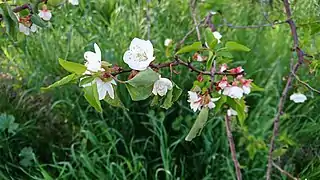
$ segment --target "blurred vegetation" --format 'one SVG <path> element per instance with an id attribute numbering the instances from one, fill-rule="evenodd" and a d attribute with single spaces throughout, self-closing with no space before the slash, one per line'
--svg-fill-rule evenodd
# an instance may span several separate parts
<path id="1" fill-rule="evenodd" d="M 189 5 L 186 0 L 153 0 L 148 4 L 141 0 L 81 0 L 79 6 L 60 4 L 55 0 L 49 0 L 49 7 L 53 13 L 53 19 L 49 23 L 49 27 L 27 37 L 20 33 L 15 40 L 5 35 L 0 35 L 0 179 L 170 179 L 236 179 L 225 130 L 223 116 L 211 114 L 209 121 L 200 136 L 190 142 L 183 141 L 197 115 L 188 108 L 186 92 L 191 88 L 195 75 L 182 68 L 177 70 L 183 74 L 173 78 L 183 88 L 185 94 L 168 112 L 160 108 L 149 107 L 150 100 L 131 102 L 124 86 L 119 86 L 118 91 L 129 111 L 111 107 L 103 103 L 104 112 L 100 114 L 88 105 L 76 85 L 62 87 L 49 92 L 40 92 L 40 87 L 49 85 L 67 74 L 58 64 L 58 57 L 76 62 L 83 63 L 83 52 L 91 49 L 94 42 L 98 43 L 102 51 L 104 60 L 123 66 L 122 56 L 133 37 L 147 38 L 146 8 L 149 4 L 151 18 L 151 37 L 158 63 L 167 61 L 163 43 L 166 38 L 171 38 L 177 43 L 193 26 Z M 217 16 L 214 21 L 223 36 L 223 40 L 234 40 L 251 48 L 251 53 L 234 53 L 233 66 L 242 65 L 248 75 L 255 83 L 264 88 L 264 92 L 250 94 L 247 99 L 249 106 L 249 117 L 245 120 L 246 128 L 240 129 L 234 120 L 233 129 L 239 161 L 242 167 L 243 179 L 263 179 L 266 170 L 268 145 L 272 132 L 272 121 L 277 109 L 277 104 L 290 67 L 290 59 L 296 55 L 291 51 L 292 39 L 288 25 L 284 24 L 254 29 L 236 29 L 225 26 L 222 18 Z M 302 179 L 315 180 L 320 179 L 320 131 L 319 96 L 295 81 L 291 92 L 301 91 L 309 97 L 305 104 L 295 104 L 291 101 L 287 101 L 281 121 L 280 135 L 276 143 L 275 162 L 293 175 Z M 315 88 L 320 86 L 318 73 L 320 56 L 320 23 L 320 2 L 316 0 L 295 1 L 291 3 L 293 11 L 293 17 L 297 24 L 301 47 L 306 53 L 313 56 L 298 72 L 299 77 Z M 266 17 L 271 21 L 286 21 L 281 0 L 260 1 L 256 0 L 235 1 L 231 0 L 207 0 L 198 2 L 198 15 L 203 18 L 210 10 L 219 11 L 228 22 L 235 25 L 267 24 Z M 274 168 L 273 179 L 288 179 Z M 186 44 L 196 40 L 196 33 L 186 40 Z"/>

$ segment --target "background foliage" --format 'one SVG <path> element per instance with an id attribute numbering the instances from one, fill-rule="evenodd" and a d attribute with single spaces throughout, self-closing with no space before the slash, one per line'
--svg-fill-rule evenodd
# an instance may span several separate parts
<path id="1" fill-rule="evenodd" d="M 27 37 L 20 33 L 15 41 L 3 34 L 0 37 L 0 148 L 0 179 L 225 179 L 235 179 L 234 171 L 225 130 L 223 116 L 212 113 L 201 135 L 190 142 L 183 141 L 196 117 L 190 109 L 186 99 L 187 90 L 191 88 L 195 75 L 183 68 L 178 69 L 182 74 L 173 78 L 184 90 L 183 97 L 169 110 L 149 106 L 151 100 L 131 102 L 124 86 L 118 86 L 118 93 L 129 111 L 103 104 L 103 113 L 98 113 L 86 103 L 77 86 L 73 85 L 55 89 L 49 92 L 40 92 L 40 87 L 49 85 L 67 74 L 58 64 L 58 58 L 83 63 L 83 52 L 91 49 L 94 42 L 98 43 L 103 52 L 103 59 L 124 66 L 122 56 L 133 37 L 146 38 L 147 34 L 146 11 L 146 1 L 135 0 L 102 0 L 88 1 L 82 0 L 79 6 L 61 5 L 53 8 L 53 17 L 49 27 Z M 250 78 L 254 79 L 256 84 L 265 88 L 264 92 L 252 93 L 247 99 L 249 106 L 249 117 L 245 120 L 246 128 L 240 130 L 235 122 L 233 128 L 239 159 L 245 179 L 262 179 L 265 173 L 267 158 L 267 146 L 271 136 L 272 120 L 277 110 L 277 103 L 289 69 L 292 41 L 289 28 L 286 24 L 254 29 L 235 29 L 225 26 L 221 18 L 216 18 L 215 22 L 224 39 L 232 39 L 244 44 L 252 49 L 250 53 L 233 53 L 234 59 L 233 66 L 242 65 Z M 280 136 L 276 144 L 277 150 L 275 156 L 277 163 L 296 176 L 313 180 L 320 179 L 320 133 L 319 96 L 309 91 L 298 82 L 294 82 L 292 92 L 299 90 L 308 95 L 308 101 L 303 104 L 286 103 L 285 112 L 281 119 Z M 149 3 L 151 16 L 151 39 L 156 50 L 155 54 L 158 62 L 166 62 L 164 39 L 171 38 L 177 43 L 193 26 L 188 2 L 184 0 L 153 1 Z M 320 48 L 319 1 L 313 0 L 292 1 L 293 17 L 297 24 L 301 46 L 306 53 L 313 55 L 298 73 L 299 77 L 314 87 L 319 87 L 318 64 Z M 268 24 L 263 14 L 267 12 L 269 21 L 285 21 L 282 2 L 278 0 L 269 1 L 247 0 L 240 1 L 224 0 L 208 0 L 198 6 L 198 14 L 203 18 L 209 10 L 220 11 L 228 22 L 235 25 Z M 287 179 L 274 169 L 273 179 Z M 196 40 L 195 32 L 186 42 L 186 44 Z M 57 5 L 55 0 L 49 1 L 49 5 Z"/>

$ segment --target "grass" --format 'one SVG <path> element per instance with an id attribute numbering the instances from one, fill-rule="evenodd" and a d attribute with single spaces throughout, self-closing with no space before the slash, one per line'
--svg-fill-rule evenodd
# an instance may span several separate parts
<path id="1" fill-rule="evenodd" d="M 58 64 L 58 57 L 82 64 L 84 51 L 91 50 L 94 42 L 98 43 L 102 51 L 104 60 L 124 66 L 121 58 L 133 37 L 146 38 L 147 30 L 145 14 L 146 2 L 125 0 L 115 1 L 81 1 L 80 6 L 74 7 L 69 5 L 56 8 L 49 28 L 27 37 L 20 34 L 17 42 L 12 42 L 6 37 L 0 37 L 1 47 L 0 56 L 1 72 L 10 74 L 14 79 L 2 78 L 0 84 L 0 113 L 12 115 L 19 126 L 14 133 L 0 130 L 0 179 L 167 179 L 236 179 L 226 136 L 223 116 L 218 113 L 212 113 L 209 121 L 200 136 L 189 143 L 184 140 L 196 116 L 190 109 L 186 101 L 186 91 L 191 88 L 195 75 L 182 68 L 176 69 L 183 74 L 172 79 L 184 88 L 184 96 L 168 111 L 155 107 L 149 107 L 150 100 L 132 103 L 123 85 L 119 86 L 118 91 L 124 103 L 130 110 L 126 111 L 103 104 L 104 111 L 100 114 L 87 104 L 76 84 L 43 93 L 39 91 L 40 87 L 48 85 L 67 74 Z M 223 40 L 235 40 L 253 49 L 248 53 L 235 53 L 234 66 L 242 65 L 250 78 L 254 79 L 255 83 L 264 88 L 265 92 L 253 93 L 246 99 L 249 106 L 249 115 L 245 122 L 247 130 L 241 129 L 233 120 L 233 129 L 239 161 L 242 167 L 243 179 L 263 179 L 265 173 L 267 160 L 267 148 L 271 135 L 272 121 L 277 109 L 277 104 L 288 73 L 291 54 L 292 40 L 288 26 L 284 24 L 273 28 L 269 27 L 256 29 L 234 29 L 223 26 L 217 29 L 223 34 Z M 306 90 L 299 82 L 294 82 L 292 92 L 299 90 L 304 91 L 309 100 L 303 104 L 294 104 L 288 100 L 285 106 L 285 113 L 281 119 L 280 137 L 275 147 L 285 150 L 275 161 L 286 170 L 296 176 L 310 180 L 320 179 L 319 132 L 319 95 Z M 177 43 L 193 25 L 188 4 L 185 0 L 171 0 L 169 1 L 152 1 L 150 5 L 151 13 L 151 37 L 158 63 L 167 61 L 163 43 L 166 38 L 171 38 Z M 202 17 L 206 15 L 209 9 L 220 10 L 229 23 L 236 25 L 259 24 L 266 23 L 261 11 L 267 10 L 271 20 L 284 20 L 281 1 L 274 1 L 272 6 L 254 1 L 242 1 L 237 2 L 229 1 L 210 1 L 208 6 L 200 5 L 198 14 Z M 298 24 L 302 47 L 306 52 L 316 56 L 319 51 L 318 33 L 311 34 L 317 25 L 305 25 L 319 18 L 317 1 L 308 2 L 298 1 L 293 6 L 294 18 Z M 308 82 L 315 88 L 319 86 L 318 78 L 308 72 L 309 67 L 305 64 L 298 74 L 300 78 Z M 273 179 L 288 179 L 275 170 L 273 170 Z M 195 32 L 185 43 L 192 43 L 196 38 Z M 26 147 L 31 147 L 32 151 L 25 154 L 20 152 Z M 218 17 L 214 23 L 220 24 Z M 28 164 L 21 163 L 24 159 Z"/>

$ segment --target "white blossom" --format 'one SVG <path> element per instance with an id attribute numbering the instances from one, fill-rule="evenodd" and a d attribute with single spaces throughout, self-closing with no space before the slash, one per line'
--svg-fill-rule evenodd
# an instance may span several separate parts
<path id="1" fill-rule="evenodd" d="M 157 80 L 154 84 L 152 92 L 155 95 L 163 96 L 167 94 L 168 90 L 171 90 L 173 88 L 173 84 L 172 83 L 169 79 L 165 78 L 161 78 L 160 76 L 159 80 Z"/>
<path id="2" fill-rule="evenodd" d="M 202 56 L 199 54 L 198 53 L 196 59 L 197 57 L 197 61 L 202 62 L 203 60 Z"/>
<path id="3" fill-rule="evenodd" d="M 216 39 L 217 39 L 218 43 L 222 42 L 221 41 L 220 38 L 221 40 L 222 36 L 218 31 L 214 31 L 213 34 Z"/>
<path id="4" fill-rule="evenodd" d="M 30 35 L 30 32 L 35 32 L 37 31 L 37 27 L 34 23 L 29 27 L 21 23 L 19 23 L 19 31 L 25 34 L 26 35 Z"/>
<path id="5" fill-rule="evenodd" d="M 210 102 L 206 105 L 209 109 L 212 109 L 216 106 L 214 102 L 218 101 L 220 98 L 220 97 L 216 98 L 211 98 Z"/>
<path id="6" fill-rule="evenodd" d="M 101 51 L 98 45 L 95 42 L 94 46 L 95 52 L 88 51 L 84 53 L 84 57 L 86 60 L 85 66 L 87 67 L 87 71 L 83 74 L 92 74 L 93 72 L 104 71 L 104 69 L 100 66 L 102 65 L 101 58 Z M 82 85 L 84 87 L 90 86 L 96 83 L 99 97 L 99 100 L 101 100 L 105 98 L 108 93 L 110 97 L 110 98 L 114 99 L 114 90 L 112 84 L 116 85 L 116 83 L 113 79 L 109 80 L 103 80 L 98 77 L 96 77 L 92 82 Z"/>
<path id="7" fill-rule="evenodd" d="M 222 73 L 226 70 L 228 69 L 226 68 L 228 68 L 226 64 L 222 64 L 220 68 L 219 72 Z"/>
<path id="8" fill-rule="evenodd" d="M 52 18 L 52 14 L 50 10 L 44 9 L 42 10 L 40 10 L 38 15 L 41 16 L 39 17 L 46 21 L 48 21 Z"/>
<path id="9" fill-rule="evenodd" d="M 95 52 L 88 51 L 84 53 L 84 57 L 86 61 L 85 65 L 87 68 L 87 70 L 85 74 L 91 74 L 91 72 L 96 72 L 105 70 L 101 68 L 102 63 L 101 60 L 101 51 L 98 45 L 95 42 L 94 46 Z"/>
<path id="10" fill-rule="evenodd" d="M 242 86 L 242 87 L 244 94 L 249 94 L 251 91 L 251 86 L 244 86 L 246 85 Z"/>
<path id="11" fill-rule="evenodd" d="M 244 93 L 243 89 L 237 86 L 228 86 L 224 88 L 223 94 L 228 96 L 232 98 L 242 99 L 241 98 L 243 97 L 243 93 Z"/>
<path id="12" fill-rule="evenodd" d="M 166 46 L 168 46 L 172 43 L 172 39 L 166 39 L 164 42 L 165 47 Z"/>
<path id="13" fill-rule="evenodd" d="M 139 71 L 147 69 L 147 68 L 151 62 L 156 58 L 154 57 L 153 56 L 153 47 L 152 43 L 148 40 L 144 40 L 136 38 L 134 38 L 131 43 L 129 48 L 130 49 L 126 51 L 123 57 L 124 62 L 129 65 L 130 68 L 135 70 L 139 70 Z"/>
<path id="14" fill-rule="evenodd" d="M 237 113 L 234 109 L 230 108 L 227 110 L 227 116 L 236 116 L 237 114 Z"/>
<path id="15" fill-rule="evenodd" d="M 79 5 L 79 0 L 69 0 L 67 1 L 73 5 Z"/>
<path id="16" fill-rule="evenodd" d="M 196 92 L 188 91 L 189 98 L 188 101 L 190 103 L 190 107 L 195 113 L 196 111 L 201 109 L 201 96 L 200 98 Z"/>
<path id="17" fill-rule="evenodd" d="M 85 84 L 82 85 L 82 87 L 92 86 L 95 82 L 96 83 L 98 92 L 99 100 L 101 100 L 105 98 L 107 94 L 107 92 L 110 97 L 110 98 L 114 99 L 114 90 L 112 84 L 116 85 L 116 83 L 113 79 L 108 81 L 104 81 L 97 77 L 92 82 Z"/>
<path id="18" fill-rule="evenodd" d="M 290 100 L 294 101 L 296 103 L 302 103 L 306 101 L 307 99 L 307 97 L 303 94 L 299 93 L 295 93 L 290 96 Z"/>

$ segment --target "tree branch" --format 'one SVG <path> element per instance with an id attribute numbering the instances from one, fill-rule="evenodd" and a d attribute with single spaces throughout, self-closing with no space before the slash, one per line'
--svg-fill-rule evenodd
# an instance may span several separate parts
<path id="1" fill-rule="evenodd" d="M 300 50 L 299 45 L 299 41 L 295 23 L 294 22 L 291 18 L 291 12 L 290 5 L 288 1 L 289 0 L 285 0 L 283 1 L 287 17 L 288 18 L 287 23 L 289 24 L 293 39 L 293 45 L 296 52 L 298 56 L 298 61 L 294 66 L 294 67 L 290 72 L 285 86 L 283 90 L 282 95 L 280 98 L 278 106 L 278 111 L 273 121 L 273 132 L 270 143 L 270 146 L 268 158 L 268 164 L 267 168 L 266 179 L 269 180 L 271 179 L 272 163 L 272 153 L 274 148 L 275 140 L 278 134 L 279 128 L 279 121 L 280 117 L 283 113 L 283 109 L 285 101 L 286 101 L 286 97 L 290 88 L 294 75 L 304 61 L 304 55 L 302 51 Z"/>
<path id="2" fill-rule="evenodd" d="M 299 180 L 299 178 L 297 178 L 292 175 L 288 172 L 279 167 L 278 165 L 273 162 L 272 161 L 272 165 L 277 169 L 283 174 L 294 180 Z"/>
<path id="3" fill-rule="evenodd" d="M 239 163 L 236 156 L 236 151 L 234 142 L 231 130 L 230 120 L 230 116 L 226 115 L 225 119 L 225 123 L 227 135 L 229 143 L 230 151 L 231 151 L 232 159 L 233 160 L 236 172 L 237 180 L 242 180 L 242 177 Z"/>
<path id="4" fill-rule="evenodd" d="M 215 72 L 213 75 L 211 71 L 203 71 L 193 66 L 192 63 L 185 62 L 178 57 L 175 57 L 175 60 L 171 61 L 171 62 L 156 64 L 150 64 L 149 67 L 156 69 L 158 69 L 170 67 L 179 66 L 179 65 L 184 66 L 188 68 L 192 71 L 196 72 L 200 74 L 211 76 L 216 74 L 217 75 L 235 76 L 241 75 L 245 73 L 243 71 L 239 73 L 220 72 Z M 130 69 L 121 69 L 121 67 L 118 71 L 113 73 L 112 75 L 115 76 L 123 73 L 127 73 L 133 71 Z"/>

